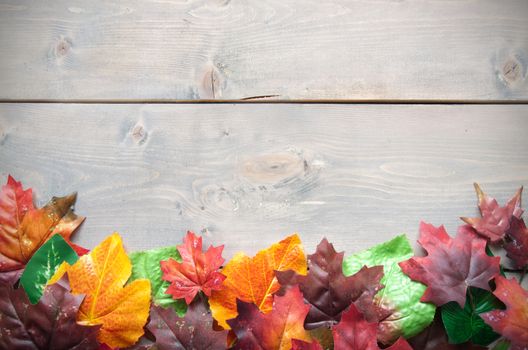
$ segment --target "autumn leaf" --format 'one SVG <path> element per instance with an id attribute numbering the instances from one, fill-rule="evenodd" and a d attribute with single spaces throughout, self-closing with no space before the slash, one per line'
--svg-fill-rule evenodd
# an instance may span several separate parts
<path id="1" fill-rule="evenodd" d="M 459 226 L 458 234 L 454 239 L 449 236 L 442 225 L 437 228 L 432 225 L 421 222 L 420 227 L 420 237 L 418 241 L 428 254 L 426 257 L 414 257 L 399 264 L 402 269 L 411 279 L 426 284 L 427 288 L 421 299 L 424 302 L 431 302 L 439 306 L 443 305 L 451 301 L 457 302 L 462 309 L 465 303 L 468 286 L 476 287 L 486 290 L 490 290 L 489 281 L 500 274 L 499 257 L 491 257 L 486 254 L 486 240 L 478 236 L 470 226 Z"/>
<path id="2" fill-rule="evenodd" d="M 116 233 L 108 237 L 88 254 L 83 256 L 67 270 L 73 294 L 86 294 L 85 299 L 81 305 L 77 318 L 80 325 L 102 325 L 98 335 L 98 340 L 112 347 L 125 347 L 133 345 L 143 333 L 143 328 L 148 318 L 150 302 L 150 282 L 145 279 L 138 279 L 124 286 L 131 274 L 131 263 L 123 248 L 121 237 Z"/>
<path id="3" fill-rule="evenodd" d="M 84 296 L 70 294 L 68 285 L 63 282 L 59 282 L 46 288 L 39 303 L 35 305 L 31 305 L 23 289 L 14 289 L 9 285 L 0 285 L 0 349 L 23 349 L 34 350 L 38 349 L 71 350 L 90 350 L 99 348 L 99 344 L 95 338 L 99 327 L 86 327 L 76 323 L 76 315 Z"/>
<path id="4" fill-rule="evenodd" d="M 227 321 L 237 338 L 237 341 L 233 349 L 245 350 L 249 349 L 260 350 L 290 350 L 292 346 L 292 340 L 295 339 L 311 342 L 311 338 L 303 326 L 304 320 L 309 310 L 309 306 L 304 304 L 302 295 L 298 287 L 294 287 L 287 290 L 284 296 L 275 295 L 272 302 L 273 308 L 267 313 L 262 313 L 255 304 L 237 300 L 238 317 Z"/>
<path id="5" fill-rule="evenodd" d="M 520 206 L 521 204 L 521 196 L 523 188 L 520 188 L 504 207 L 500 207 L 495 199 L 490 197 L 482 191 L 479 185 L 476 183 L 474 184 L 478 199 L 478 204 L 482 218 L 472 218 L 462 217 L 461 219 L 474 228 L 478 233 L 494 242 L 500 241 L 504 236 L 509 227 L 513 217 L 520 218 L 523 211 Z"/>
<path id="6" fill-rule="evenodd" d="M 292 339 L 292 350 L 323 350 L 322 346 L 315 340 L 311 342 L 311 343 L 296 339 Z"/>
<path id="7" fill-rule="evenodd" d="M 400 336 L 407 338 L 416 335 L 432 322 L 436 309 L 433 304 L 419 302 L 426 288 L 423 284 L 411 280 L 397 264 L 413 256 L 413 250 L 405 235 L 400 235 L 389 241 L 383 243 L 361 252 L 346 257 L 343 264 L 344 275 L 351 275 L 357 272 L 365 265 L 370 266 L 383 265 L 384 275 L 380 283 L 386 287 L 377 293 L 374 299 L 374 305 L 378 308 L 381 321 L 378 326 L 378 340 L 385 344 L 391 344 Z M 366 317 L 368 321 L 373 321 L 370 317 Z"/>
<path id="8" fill-rule="evenodd" d="M 204 254 L 202 251 L 202 238 L 189 231 L 184 239 L 184 244 L 177 247 L 182 261 L 180 262 L 170 258 L 166 261 L 161 261 L 161 269 L 163 273 L 163 279 L 171 283 L 165 292 L 172 295 L 174 299 L 180 299 L 184 298 L 187 304 L 190 304 L 198 292 L 202 291 L 205 295 L 210 296 L 213 290 L 220 290 L 225 277 L 218 270 L 224 261 L 221 255 L 224 245 L 216 247 L 210 246 Z"/>
<path id="9" fill-rule="evenodd" d="M 474 344 L 481 345 L 488 345 L 501 337 L 490 328 L 479 315 L 492 310 L 503 308 L 502 304 L 491 292 L 472 287 L 468 289 L 465 307 L 463 309 L 455 302 L 450 302 L 442 306 L 441 311 L 442 319 L 449 338 L 449 343 L 458 344 L 470 341 Z"/>
<path id="10" fill-rule="evenodd" d="M 378 266 L 370 268 L 365 267 L 352 276 L 346 277 L 343 273 L 343 252 L 337 253 L 332 245 L 324 238 L 317 247 L 315 254 L 308 255 L 308 273 L 305 277 L 290 270 L 276 273 L 278 281 L 284 289 L 298 284 L 307 303 L 311 306 L 305 321 L 305 328 L 309 330 L 324 326 L 329 327 L 339 322 L 342 313 L 353 301 L 361 309 L 373 309 L 373 297 L 382 287 L 379 282 L 383 275 L 383 266 Z"/>
<path id="11" fill-rule="evenodd" d="M 303 275 L 307 272 L 306 260 L 299 237 L 295 234 L 290 236 L 266 249 L 259 252 L 251 258 L 242 253 L 236 254 L 222 270 L 222 274 L 226 276 L 222 290 L 213 292 L 209 300 L 210 305 L 213 316 L 223 329 L 230 329 L 226 320 L 237 317 L 237 299 L 249 303 L 254 303 L 264 314 L 272 309 L 272 295 L 279 290 L 280 286 L 275 276 L 275 271 L 291 270 Z"/>
<path id="12" fill-rule="evenodd" d="M 23 190 L 21 183 L 9 176 L 7 185 L 3 186 L 0 195 L 0 276 L 0 280 L 13 283 L 20 274 L 17 270 L 21 270 L 40 246 L 55 234 L 60 234 L 67 242 L 75 247 L 70 241 L 70 236 L 79 225 L 85 219 L 74 214 L 71 208 L 76 201 L 76 193 L 68 196 L 59 198 L 55 197 L 41 209 L 34 209 L 32 202 L 32 189 Z"/>
<path id="13" fill-rule="evenodd" d="M 212 350 L 221 350 L 226 349 L 228 331 L 217 331 L 213 330 L 213 320 L 211 315 L 202 301 L 197 298 L 188 308 L 187 312 L 183 318 L 179 317 L 172 308 L 164 308 L 153 305 L 150 312 L 150 321 L 146 327 L 155 338 L 155 342 L 144 346 L 139 345 L 132 348 L 134 350 L 140 349 L 153 350 L 189 349 Z"/>
<path id="14" fill-rule="evenodd" d="M 70 264 L 74 263 L 78 260 L 78 256 L 68 243 L 58 234 L 56 234 L 42 245 L 32 257 L 29 261 L 20 279 L 20 283 L 26 292 L 31 303 L 34 304 L 38 302 L 48 282 L 55 274 L 63 262 Z"/>
<path id="15" fill-rule="evenodd" d="M 515 279 L 507 279 L 499 275 L 495 280 L 496 288 L 493 294 L 506 305 L 506 310 L 494 310 L 480 315 L 483 320 L 497 332 L 512 342 L 512 349 L 524 349 L 528 348 L 528 291 L 524 290 Z"/>
<path id="16" fill-rule="evenodd" d="M 514 217 L 511 222 L 510 227 L 507 233 L 508 240 L 504 246 L 508 257 L 513 260 L 517 268 L 522 268 L 528 265 L 528 230 L 523 219 L 519 219 Z"/>
<path id="17" fill-rule="evenodd" d="M 132 273 L 129 281 L 140 279 L 148 279 L 151 284 L 151 292 L 152 302 L 156 305 L 161 306 L 165 308 L 169 307 L 173 308 L 180 317 L 184 316 L 187 309 L 187 305 L 184 300 L 176 300 L 170 295 L 165 293 L 170 283 L 162 279 L 162 273 L 160 265 L 160 261 L 171 258 L 177 261 L 181 261 L 181 257 L 176 247 L 166 247 L 163 248 L 137 252 L 132 252 L 129 256 L 132 263 Z"/>
<path id="18" fill-rule="evenodd" d="M 351 304 L 349 309 L 343 313 L 340 323 L 333 328 L 334 340 L 334 350 L 379 350 L 380 348 L 377 342 L 377 333 L 378 325 L 376 322 L 372 323 L 367 322 L 362 314 L 354 304 Z M 387 348 L 391 350 L 412 350 L 409 344 L 403 338 L 399 338 L 393 345 Z"/>

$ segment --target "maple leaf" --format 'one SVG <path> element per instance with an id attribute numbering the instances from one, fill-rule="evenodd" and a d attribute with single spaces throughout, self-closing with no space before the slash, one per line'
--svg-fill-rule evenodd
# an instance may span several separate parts
<path id="1" fill-rule="evenodd" d="M 379 350 L 380 348 L 377 342 L 377 333 L 378 325 L 376 322 L 372 323 L 367 322 L 363 315 L 358 309 L 355 304 L 351 304 L 349 309 L 343 313 L 340 323 L 333 328 L 334 340 L 334 350 Z M 404 338 L 399 338 L 393 345 L 387 348 L 391 350 L 413 350 L 405 340 Z"/>
<path id="2" fill-rule="evenodd" d="M 264 315 L 255 304 L 237 300 L 238 317 L 227 321 L 237 338 L 237 341 L 232 349 L 279 350 L 290 350 L 292 346 L 292 340 L 294 339 L 311 342 L 311 338 L 303 326 L 304 320 L 309 310 L 309 306 L 304 303 L 301 292 L 298 287 L 294 287 L 287 290 L 284 296 L 275 295 L 273 298 L 273 309 Z"/>
<path id="3" fill-rule="evenodd" d="M 507 233 L 508 240 L 504 246 L 508 256 L 515 263 L 516 267 L 521 268 L 525 267 L 528 263 L 528 230 L 523 219 L 519 219 L 515 217 L 511 221 L 510 227 Z"/>
<path id="4" fill-rule="evenodd" d="M 217 331 L 213 330 L 213 318 L 202 301 L 197 298 L 188 308 L 187 314 L 181 319 L 172 308 L 163 308 L 158 306 L 152 305 L 150 313 L 150 321 L 146 327 L 152 334 L 156 338 L 153 344 L 135 346 L 133 350 L 140 349 L 156 350 L 183 349 L 218 350 L 226 349 L 228 331 Z"/>
<path id="5" fill-rule="evenodd" d="M 99 344 L 95 338 L 99 327 L 86 327 L 76 323 L 76 315 L 84 296 L 80 295 L 72 295 L 66 282 L 62 281 L 46 288 L 39 303 L 35 305 L 31 305 L 23 289 L 13 289 L 11 285 L 0 285 L 0 349 L 26 349 L 30 350 L 45 349 L 64 350 L 68 349 L 77 350 L 84 350 L 99 349 Z"/>
<path id="6" fill-rule="evenodd" d="M 132 346 L 144 332 L 143 328 L 148 318 L 150 302 L 150 282 L 145 279 L 137 279 L 124 286 L 131 274 L 131 263 L 123 248 L 121 237 L 115 233 L 108 237 L 88 254 L 83 256 L 73 265 L 67 269 L 73 294 L 86 294 L 77 316 L 77 321 L 83 325 L 102 325 L 97 339 L 113 348 Z"/>
<path id="7" fill-rule="evenodd" d="M 471 226 L 480 234 L 494 242 L 499 241 L 504 238 L 505 233 L 509 229 L 512 218 L 520 218 L 523 211 L 520 206 L 521 202 L 522 186 L 504 207 L 500 207 L 495 199 L 490 197 L 482 191 L 479 185 L 476 183 L 474 184 L 478 199 L 478 204 L 482 218 L 472 218 L 462 217 L 461 219 Z"/>
<path id="8" fill-rule="evenodd" d="M 42 208 L 36 210 L 33 205 L 32 189 L 23 190 L 21 183 L 9 176 L 7 184 L 3 186 L 0 195 L 0 280 L 13 284 L 19 276 L 25 265 L 42 244 L 55 234 L 60 234 L 71 245 L 75 248 L 84 249 L 71 243 L 70 237 L 73 232 L 82 222 L 84 218 L 74 214 L 71 208 L 76 201 L 76 194 L 58 198 L 54 197 L 51 201 Z"/>
<path id="9" fill-rule="evenodd" d="M 310 310 L 305 321 L 305 328 L 309 330 L 324 326 L 329 327 L 339 322 L 342 312 L 353 302 L 364 311 L 371 310 L 373 314 L 373 297 L 382 287 L 379 282 L 383 275 L 383 266 L 378 266 L 370 268 L 364 267 L 358 272 L 352 276 L 346 277 L 343 273 L 343 258 L 344 252 L 337 253 L 332 245 L 325 238 L 318 245 L 315 254 L 308 255 L 308 272 L 306 276 L 299 275 L 292 271 L 280 271 L 275 274 L 284 291 L 287 287 L 298 284 L 307 303 L 311 305 Z"/>
<path id="10" fill-rule="evenodd" d="M 496 288 L 493 294 L 507 306 L 506 310 L 494 310 L 480 315 L 484 321 L 496 331 L 512 342 L 512 349 L 524 349 L 528 348 L 528 291 L 524 290 L 517 281 L 513 278 L 509 280 L 499 275 L 495 280 Z"/>
<path id="11" fill-rule="evenodd" d="M 428 255 L 424 257 L 414 257 L 399 264 L 402 269 L 411 279 L 428 285 L 420 301 L 431 302 L 439 306 L 455 300 L 463 309 L 468 286 L 477 287 L 486 290 L 490 290 L 489 281 L 500 274 L 499 257 L 489 257 L 486 253 L 486 240 L 478 236 L 471 227 L 467 225 L 459 227 L 458 234 L 454 239 L 449 236 L 442 225 L 437 228 L 430 224 L 422 222 L 420 226 L 420 237 L 418 241 L 423 248 L 427 251 Z"/>
<path id="12" fill-rule="evenodd" d="M 323 350 L 322 346 L 315 340 L 311 342 L 311 343 L 296 339 L 292 339 L 292 349 L 290 350 Z"/>
<path id="13" fill-rule="evenodd" d="M 378 341 L 384 344 L 390 344 L 394 342 L 401 336 L 407 338 L 416 335 L 431 323 L 434 317 L 436 307 L 432 304 L 419 302 L 426 288 L 422 283 L 412 281 L 401 269 L 397 263 L 408 259 L 413 256 L 413 249 L 405 235 L 401 235 L 390 240 L 358 253 L 346 257 L 343 264 L 344 275 L 352 275 L 361 269 L 365 265 L 370 266 L 383 265 L 384 275 L 380 282 L 385 286 L 374 296 L 374 305 L 378 310 L 378 318 L 380 322 L 378 326 Z M 366 314 L 367 321 L 373 322 L 371 313 Z M 367 310 L 360 308 L 363 313 Z"/>
<path id="14" fill-rule="evenodd" d="M 202 237 L 198 237 L 192 232 L 188 231 L 184 239 L 184 244 L 177 247 L 183 262 L 179 262 L 171 258 L 165 261 L 160 262 L 164 281 L 172 282 L 165 292 L 172 295 L 174 299 L 180 299 L 184 298 L 187 304 L 190 304 L 198 292 L 202 291 L 205 295 L 210 296 L 213 290 L 220 290 L 225 277 L 218 270 L 224 261 L 221 255 L 224 245 L 216 247 L 210 246 L 204 254 L 202 251 Z"/>
<path id="15" fill-rule="evenodd" d="M 252 259 L 242 253 L 236 254 L 222 270 L 222 274 L 226 276 L 221 290 L 212 292 L 209 302 L 213 316 L 221 327 L 229 330 L 228 320 L 237 316 L 237 299 L 255 304 L 262 312 L 269 312 L 272 307 L 272 295 L 279 290 L 280 286 L 275 276 L 275 271 L 291 270 L 301 274 L 306 274 L 307 269 L 306 260 L 299 237 L 295 234 L 286 238 L 266 249 L 260 251 Z"/>

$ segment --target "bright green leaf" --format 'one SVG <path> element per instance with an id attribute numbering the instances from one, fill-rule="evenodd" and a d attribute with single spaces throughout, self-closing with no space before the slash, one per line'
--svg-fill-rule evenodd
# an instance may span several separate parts
<path id="1" fill-rule="evenodd" d="M 498 341 L 497 343 L 493 348 L 492 350 L 508 350 L 510 347 L 510 341 L 505 339 Z"/>
<path id="2" fill-rule="evenodd" d="M 181 263 L 181 257 L 176 247 L 166 247 L 164 248 L 156 249 L 131 253 L 130 256 L 133 266 L 132 270 L 131 281 L 136 279 L 145 278 L 150 280 L 151 284 L 152 299 L 155 304 L 166 308 L 171 306 L 181 318 L 186 314 L 187 306 L 184 300 L 174 300 L 171 295 L 165 293 L 166 290 L 170 283 L 166 281 L 162 280 L 162 272 L 160 266 L 160 261 L 171 258 Z"/>
<path id="3" fill-rule="evenodd" d="M 503 309 L 504 306 L 491 292 L 476 288 L 471 287 L 468 291 L 465 306 L 463 310 L 456 302 L 451 302 L 446 304 L 441 307 L 441 313 L 443 322 L 449 338 L 449 343 L 458 344 L 470 341 L 475 344 L 485 346 L 498 339 L 500 335 L 494 332 L 491 327 L 483 321 L 479 314 L 497 309 Z"/>
<path id="4" fill-rule="evenodd" d="M 390 241 L 380 244 L 362 252 L 346 257 L 343 264 L 344 275 L 351 275 L 357 272 L 364 265 L 370 267 L 383 264 L 384 270 L 384 276 L 380 282 L 385 286 L 376 296 L 375 303 L 392 313 L 385 319 L 381 323 L 379 339 L 385 342 L 392 342 L 400 336 L 408 338 L 417 334 L 429 325 L 434 318 L 436 306 L 428 303 L 423 303 L 419 301 L 427 287 L 419 282 L 413 281 L 401 271 L 398 263 L 408 259 L 413 256 L 413 250 L 405 235 L 400 235 Z"/>
<path id="5" fill-rule="evenodd" d="M 26 292 L 31 303 L 35 304 L 39 301 L 43 294 L 44 289 L 47 284 L 49 279 L 53 276 L 61 264 L 65 261 L 71 265 L 75 263 L 78 259 L 78 255 L 60 234 L 56 234 L 42 245 L 32 257 L 27 264 L 20 280 L 22 286 Z"/>

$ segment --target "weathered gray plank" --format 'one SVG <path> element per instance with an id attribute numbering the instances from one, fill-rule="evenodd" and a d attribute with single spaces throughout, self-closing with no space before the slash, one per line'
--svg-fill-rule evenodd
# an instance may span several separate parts
<path id="1" fill-rule="evenodd" d="M 472 185 L 475 180 L 501 201 L 506 200 L 520 184 L 528 184 L 528 106 L 251 105 L 114 105 L 0 104 L 0 178 L 4 180 L 9 173 L 35 189 L 41 205 L 52 196 L 79 191 L 77 212 L 88 217 L 75 239 L 90 248 L 114 230 L 122 233 L 129 248 L 135 250 L 179 243 L 187 229 L 203 233 L 212 244 L 226 243 L 226 257 L 240 250 L 252 253 L 297 230 L 309 250 L 324 236 L 336 243 L 338 250 L 359 251 L 405 231 L 414 240 L 421 218 L 438 225 L 444 223 L 452 234 L 461 222 L 457 217 L 477 215 L 476 200 Z"/>
<path id="2" fill-rule="evenodd" d="M 0 9 L 0 99 L 238 99 L 262 95 L 280 99 L 417 99 L 528 100 L 528 0 L 461 0 L 457 1 L 413 0 L 406 1 L 374 0 L 219 0 L 65 1 L 1 0 Z"/>

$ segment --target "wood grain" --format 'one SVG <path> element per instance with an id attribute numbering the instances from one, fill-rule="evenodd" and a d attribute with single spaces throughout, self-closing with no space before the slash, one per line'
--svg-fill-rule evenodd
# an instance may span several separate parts
<path id="1" fill-rule="evenodd" d="M 372 100 L 528 100 L 528 0 L 468 0 L 448 1 L 426 0 L 266 0 L 220 0 L 64 1 L 1 0 L 0 9 L 0 99 L 89 100 L 124 100 L 270 99 L 293 100 L 319 99 Z"/>
<path id="2" fill-rule="evenodd" d="M 414 241 L 420 219 L 444 225 L 453 233 L 461 222 L 457 217 L 477 215 L 475 194 L 471 183 L 478 181 L 485 190 L 503 202 L 522 184 L 528 185 L 528 106 L 334 105 L 227 105 L 156 105 L 0 104 L 0 178 L 4 180 L 9 173 L 35 189 L 40 205 L 53 196 L 79 191 L 77 212 L 88 217 L 75 240 L 91 248 L 114 230 L 121 232 L 130 251 L 179 243 L 188 228 L 204 235 L 208 243 L 226 243 L 226 257 L 242 249 L 251 254 L 293 232 L 299 232 L 308 250 L 312 250 L 324 235 L 340 250 L 359 251 L 405 232 Z"/>

